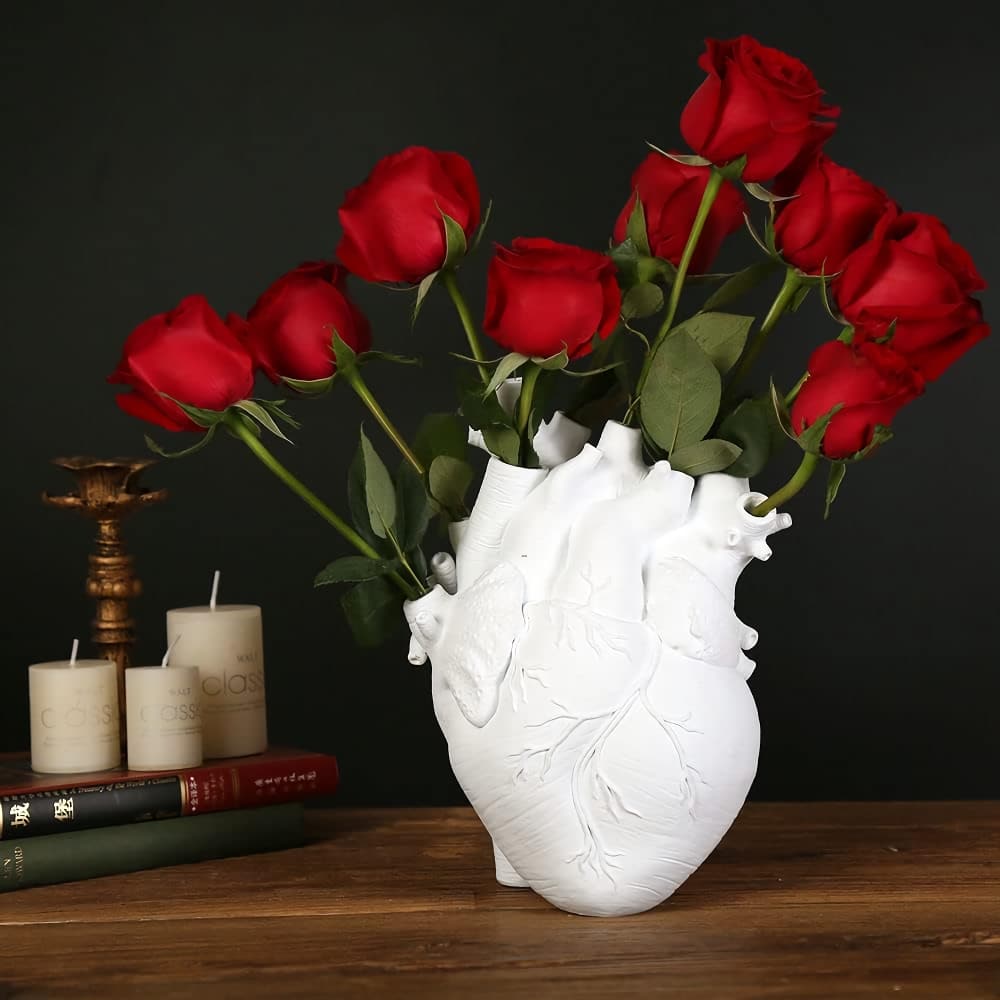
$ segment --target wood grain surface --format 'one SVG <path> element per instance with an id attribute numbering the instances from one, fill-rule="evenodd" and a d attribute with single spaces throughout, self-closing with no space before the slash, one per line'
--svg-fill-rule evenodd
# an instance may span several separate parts
<path id="1" fill-rule="evenodd" d="M 953 1000 L 1000 998 L 1000 803 L 749 804 L 714 856 L 667 903 L 646 915 L 608 920 L 561 914 L 529 891 L 502 888 L 493 881 L 489 839 L 470 809 L 318 811 L 309 813 L 310 845 L 290 852 L 218 861 L 0 895 L 0 996 L 2 1000 L 92 996 L 162 998 L 451 997 L 665 997 L 704 1000 L 889 997 Z"/>

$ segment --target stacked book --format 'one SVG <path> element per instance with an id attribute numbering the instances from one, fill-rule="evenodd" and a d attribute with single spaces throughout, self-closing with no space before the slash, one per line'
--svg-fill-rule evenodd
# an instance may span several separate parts
<path id="1" fill-rule="evenodd" d="M 131 772 L 120 770 L 68 777 L 33 773 L 28 755 L 0 754 L 0 892 L 211 859 L 301 846 L 304 842 L 303 803 L 306 799 L 333 794 L 340 780 L 335 756 L 290 749 L 272 749 L 254 756 L 206 763 L 201 766 L 168 773 Z"/>

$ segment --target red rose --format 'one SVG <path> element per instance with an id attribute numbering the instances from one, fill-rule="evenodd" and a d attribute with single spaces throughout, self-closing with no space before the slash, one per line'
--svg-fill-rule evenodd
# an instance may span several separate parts
<path id="1" fill-rule="evenodd" d="M 742 179 L 759 182 L 775 176 L 793 162 L 804 149 L 818 145 L 835 130 L 834 122 L 816 120 L 818 116 L 836 117 L 840 109 L 822 103 L 822 92 L 810 70 L 802 62 L 778 50 L 764 46 L 747 35 L 728 41 L 709 39 L 698 65 L 710 75 L 688 101 L 681 118 L 681 132 L 693 150 L 720 166 L 744 155 L 748 156 Z"/>
<path id="2" fill-rule="evenodd" d="M 858 338 L 875 339 L 884 336 L 893 322 L 897 322 L 891 346 L 927 379 L 935 379 L 961 355 L 990 332 L 983 322 L 981 305 L 968 294 L 986 287 L 967 251 L 952 240 L 945 225 L 935 217 L 919 213 L 900 213 L 894 207 L 876 226 L 870 240 L 847 257 L 842 266 L 842 273 L 830 286 L 841 312 L 856 329 Z"/>
<path id="3" fill-rule="evenodd" d="M 593 336 L 608 337 L 619 321 L 620 295 L 614 263 L 607 255 L 543 238 L 521 238 L 514 239 L 510 249 L 498 245 L 488 270 L 485 332 L 507 350 L 535 357 L 547 357 L 557 354 L 565 347 L 571 359 L 590 353 Z"/>
<path id="4" fill-rule="evenodd" d="M 436 152 L 423 147 L 410 147 L 380 160 L 363 184 L 348 192 L 339 213 L 343 235 L 336 254 L 350 271 L 369 281 L 417 283 L 443 266 L 446 253 L 446 239 L 442 212 L 452 218 L 463 228 L 467 241 L 471 239 L 480 221 L 480 198 L 477 183 L 470 164 L 462 155 L 450 152 Z"/>
<path id="5" fill-rule="evenodd" d="M 884 192 L 852 171 L 820 154 L 798 183 L 792 199 L 779 204 L 775 224 L 775 238 L 777 247 L 786 261 L 806 274 L 830 274 L 839 271 L 845 257 L 865 241 L 876 223 L 891 206 Z"/>
<path id="6" fill-rule="evenodd" d="M 843 407 L 834 415 L 824 434 L 822 445 L 822 453 L 830 459 L 847 458 L 868 446 L 872 440 L 876 425 L 889 426 L 899 409 L 922 393 L 924 385 L 922 377 L 910 368 L 905 359 L 888 346 L 872 342 L 848 345 L 838 340 L 823 344 L 813 353 L 808 365 L 809 375 L 790 409 L 793 430 L 800 434 L 840 403 Z"/>
<path id="7" fill-rule="evenodd" d="M 196 408 L 220 411 L 251 395 L 253 384 L 253 363 L 249 353 L 236 335 L 220 318 L 202 295 L 184 298 L 174 310 L 151 317 L 134 329 L 126 341 L 118 367 L 107 381 L 129 385 L 134 392 L 116 395 L 117 403 L 125 412 L 173 431 L 203 431 L 166 395 Z M 230 317 L 235 326 L 239 317 Z"/>
<path id="8" fill-rule="evenodd" d="M 301 380 L 319 380 L 331 376 L 336 368 L 332 345 L 334 331 L 356 352 L 366 351 L 371 345 L 370 329 L 366 318 L 347 296 L 344 287 L 347 272 L 330 262 L 306 262 L 279 278 L 261 295 L 247 315 L 246 343 L 257 365 L 271 381 L 277 383 L 284 377 Z"/>
<path id="9" fill-rule="evenodd" d="M 633 194 L 621 212 L 614 228 L 614 239 L 618 244 L 625 239 L 628 220 L 634 208 L 637 191 L 643 207 L 650 249 L 654 255 L 678 265 L 709 178 L 709 170 L 704 167 L 686 166 L 656 152 L 651 152 L 638 167 L 632 177 Z M 707 271 L 726 237 L 741 227 L 744 220 L 744 200 L 735 186 L 727 181 L 719 192 L 708 216 L 691 263 L 693 273 Z"/>

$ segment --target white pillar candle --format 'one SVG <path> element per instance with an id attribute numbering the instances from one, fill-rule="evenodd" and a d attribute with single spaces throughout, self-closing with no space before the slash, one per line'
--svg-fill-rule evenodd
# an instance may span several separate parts
<path id="1" fill-rule="evenodd" d="M 169 650 L 160 666 L 128 668 L 125 672 L 128 766 L 131 771 L 164 771 L 201 765 L 203 756 L 200 677 L 198 667 L 168 664 Z"/>
<path id="2" fill-rule="evenodd" d="M 200 676 L 203 749 L 205 758 L 224 758 L 244 756 L 262 752 L 267 749 L 266 710 L 261 609 L 255 605 L 215 605 L 218 577 L 216 573 L 210 605 L 174 609 L 167 611 L 167 641 L 172 650 L 169 661 L 176 666 L 196 666 Z"/>
<path id="3" fill-rule="evenodd" d="M 42 773 L 67 774 L 100 771 L 116 767 L 120 762 L 119 725 L 116 664 L 107 660 L 76 660 L 77 645 L 75 641 L 71 659 L 29 665 L 29 691 L 32 770 Z"/>

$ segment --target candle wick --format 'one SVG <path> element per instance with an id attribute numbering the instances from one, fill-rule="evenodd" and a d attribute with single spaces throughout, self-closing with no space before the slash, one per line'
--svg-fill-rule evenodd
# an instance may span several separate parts
<path id="1" fill-rule="evenodd" d="M 71 667 L 75 667 L 76 665 L 79 648 L 79 639 L 75 638 L 73 641 L 71 655 L 69 663 Z"/>
<path id="2" fill-rule="evenodd" d="M 160 666 L 164 668 L 169 666 L 169 659 L 172 651 L 181 637 L 180 633 L 178 633 L 168 647 L 164 655 Z"/>
<path id="3" fill-rule="evenodd" d="M 216 610 L 217 600 L 221 571 L 217 570 L 214 573 L 210 600 L 209 604 L 210 610 L 214 611 Z"/>

